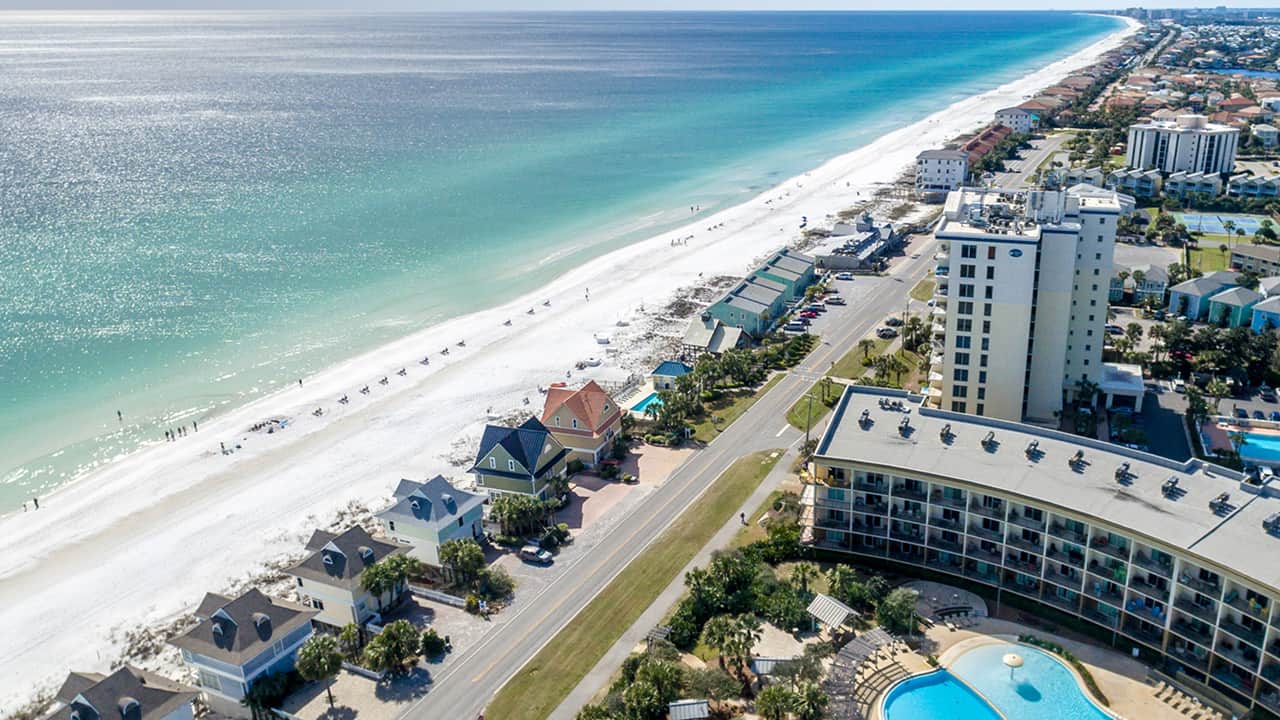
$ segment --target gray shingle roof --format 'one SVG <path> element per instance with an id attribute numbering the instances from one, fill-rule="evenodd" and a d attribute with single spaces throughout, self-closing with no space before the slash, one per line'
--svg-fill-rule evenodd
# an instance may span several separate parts
<path id="1" fill-rule="evenodd" d="M 511 473 L 504 470 L 481 467 L 480 462 L 488 456 L 496 445 L 501 445 L 504 449 L 519 465 L 532 471 L 532 476 L 539 476 L 568 452 L 564 449 L 541 467 L 535 467 L 545 444 L 549 441 L 559 445 L 548 429 L 536 417 L 531 417 L 522 424 L 515 428 L 493 425 L 487 425 L 482 436 L 475 463 L 470 472 L 511 477 L 519 479 L 530 479 L 531 474 Z"/>
<path id="2" fill-rule="evenodd" d="M 394 492 L 394 505 L 376 514 L 379 518 L 406 523 L 434 525 L 438 527 L 449 524 L 484 503 L 484 496 L 457 489 L 441 476 L 437 475 L 423 483 L 402 479 Z"/>
<path id="3" fill-rule="evenodd" d="M 269 597 L 256 589 L 251 589 L 234 599 L 214 593 L 207 593 L 194 615 L 201 621 L 196 626 L 170 641 L 176 647 L 239 666 L 256 657 L 278 640 L 304 625 L 308 625 L 317 612 L 297 604 Z"/>
<path id="4" fill-rule="evenodd" d="M 288 570 L 289 574 L 335 586 L 350 588 L 358 587 L 361 575 L 366 567 L 391 555 L 406 552 L 409 546 L 394 544 L 374 539 L 361 526 L 354 526 L 338 535 L 316 529 L 307 545 L 307 549 L 313 552 L 305 559 Z"/>
<path id="5" fill-rule="evenodd" d="M 1169 291 L 1192 295 L 1203 296 L 1214 292 L 1226 286 L 1236 284 L 1239 274 L 1225 271 L 1217 271 L 1197 278 L 1188 279 L 1172 287 Z"/>
<path id="6" fill-rule="evenodd" d="M 95 673 L 71 673 L 58 692 L 56 699 L 64 705 L 46 716 L 46 720 L 70 720 L 73 716 L 83 720 L 150 720 L 166 716 L 194 699 L 198 694 L 196 690 L 158 675 L 125 665 L 106 676 Z"/>
<path id="7" fill-rule="evenodd" d="M 1262 294 L 1248 288 L 1238 286 L 1234 288 L 1224 290 L 1221 292 L 1210 297 L 1210 303 L 1217 303 L 1239 307 L 1244 307 L 1256 303 L 1264 298 Z"/>

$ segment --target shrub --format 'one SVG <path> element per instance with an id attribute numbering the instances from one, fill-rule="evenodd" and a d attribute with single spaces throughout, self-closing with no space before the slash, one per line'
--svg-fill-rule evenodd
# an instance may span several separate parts
<path id="1" fill-rule="evenodd" d="M 435 658 L 444 654 L 446 650 L 446 644 L 444 639 L 440 637 L 434 628 L 429 628 L 422 634 L 419 651 L 424 657 Z"/>
<path id="2" fill-rule="evenodd" d="M 514 590 L 515 582 L 505 568 L 498 566 L 482 569 L 477 582 L 477 592 L 486 599 L 493 600 L 500 600 L 510 597 Z"/>
<path id="3" fill-rule="evenodd" d="M 599 473 L 602 478 L 609 479 L 616 478 L 619 474 L 619 469 L 617 465 L 611 464 L 605 464 L 600 467 Z"/>
<path id="4" fill-rule="evenodd" d="M 467 613 L 475 614 L 479 612 L 479 606 L 480 598 L 474 594 L 468 594 L 465 599 L 464 604 L 465 609 Z"/>
<path id="5" fill-rule="evenodd" d="M 585 468 L 585 464 L 579 459 L 576 458 L 569 461 L 566 466 L 566 470 L 569 475 L 573 475 L 582 472 Z"/>

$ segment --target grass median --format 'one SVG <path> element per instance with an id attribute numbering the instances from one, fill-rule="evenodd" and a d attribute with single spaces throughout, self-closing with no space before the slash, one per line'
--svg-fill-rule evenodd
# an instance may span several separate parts
<path id="1" fill-rule="evenodd" d="M 545 719 L 562 701 L 706 543 L 730 520 L 777 462 L 782 450 L 756 452 L 738 459 L 640 555 L 621 572 L 497 693 L 483 713 L 488 720 Z"/>
<path id="2" fill-rule="evenodd" d="M 758 400 L 766 394 L 784 377 L 786 373 L 775 373 L 762 387 L 752 390 L 726 391 L 719 399 L 706 403 L 705 408 L 706 412 L 701 421 L 692 425 L 694 439 L 704 443 L 709 443 L 739 417 L 743 414 Z"/>

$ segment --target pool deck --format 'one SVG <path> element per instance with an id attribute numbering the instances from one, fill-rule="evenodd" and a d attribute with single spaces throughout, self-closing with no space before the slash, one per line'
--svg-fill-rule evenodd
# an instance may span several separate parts
<path id="1" fill-rule="evenodd" d="M 914 676 L 934 670 L 926 661 L 924 655 L 931 652 L 945 668 L 955 657 L 976 646 L 991 643 L 1016 642 L 1019 635 L 1030 634 L 1056 642 L 1068 650 L 1084 663 L 1110 703 L 1106 710 L 1127 720 L 1184 720 L 1197 717 L 1197 713 L 1186 713 L 1171 706 L 1157 696 L 1157 687 L 1148 681 L 1148 667 L 1138 660 L 1109 649 L 1055 635 L 1011 621 L 995 618 L 981 618 L 972 627 L 953 630 L 940 624 L 926 630 L 924 641 L 911 643 L 921 649 L 898 659 Z M 882 720 L 880 708 L 885 693 L 881 692 L 872 703 L 868 717 L 872 720 Z M 1201 720 L 1221 717 L 1210 713 L 1200 714 Z M 1071 666 L 1067 665 L 1079 682 L 1079 676 Z M 1081 682 L 1081 691 L 1088 695 L 1088 691 Z"/>

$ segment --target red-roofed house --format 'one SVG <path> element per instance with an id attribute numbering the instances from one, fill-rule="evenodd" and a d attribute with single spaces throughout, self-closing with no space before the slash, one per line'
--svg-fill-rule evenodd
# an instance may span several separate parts
<path id="1" fill-rule="evenodd" d="M 1235 112 L 1251 106 L 1255 105 L 1254 101 L 1238 94 L 1234 94 L 1230 97 L 1225 99 L 1218 103 L 1218 109 L 1222 111 Z"/>
<path id="2" fill-rule="evenodd" d="M 574 391 L 561 384 L 552 385 L 548 390 L 541 421 L 551 433 L 569 452 L 568 460 L 578 459 L 588 466 L 593 466 L 609 457 L 612 442 L 621 430 L 621 410 L 609 394 L 594 381 L 588 381 L 586 385 Z"/>

